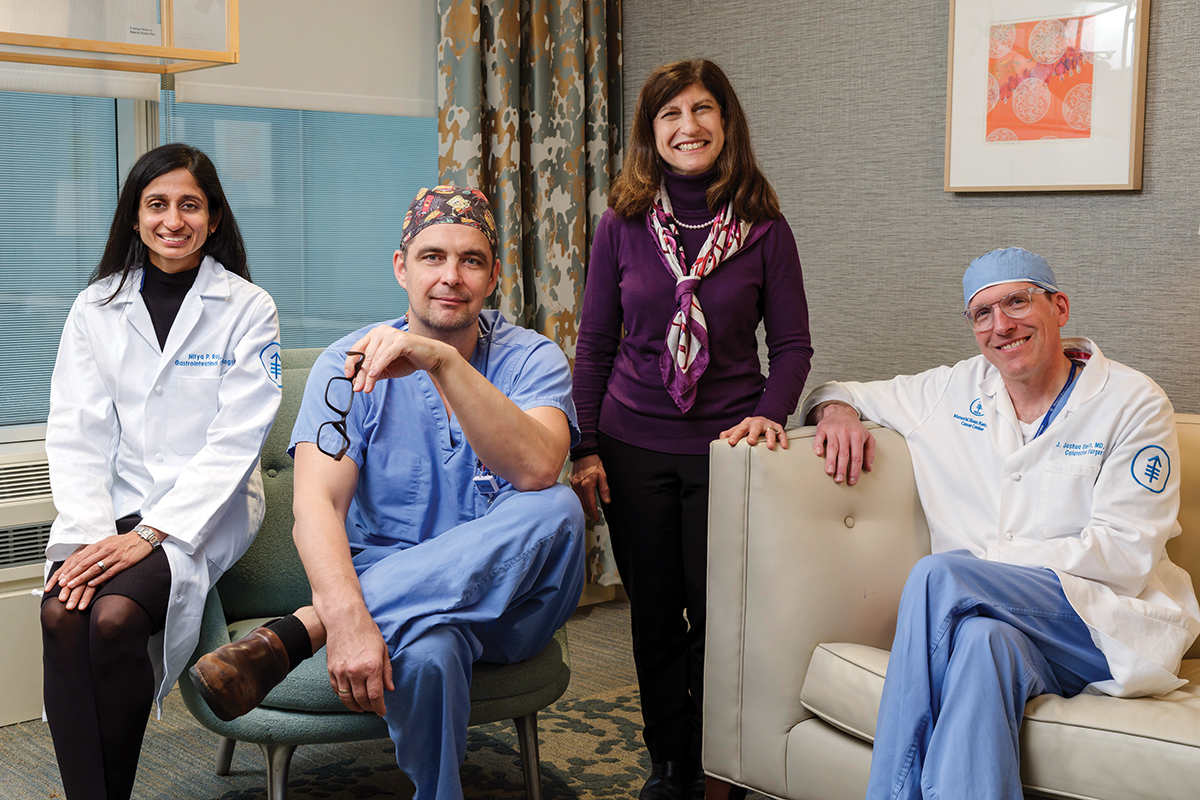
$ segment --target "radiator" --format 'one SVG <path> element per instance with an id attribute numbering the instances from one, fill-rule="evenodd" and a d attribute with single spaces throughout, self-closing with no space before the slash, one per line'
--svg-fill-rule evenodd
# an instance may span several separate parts
<path id="1" fill-rule="evenodd" d="M 51 497 L 48 468 L 43 441 L 0 442 L 0 639 L 6 655 L 0 660 L 0 726 L 40 718 L 42 709 L 41 638 L 38 617 L 39 599 L 30 592 L 41 587 L 44 561 L 43 553 L 56 512 Z"/>

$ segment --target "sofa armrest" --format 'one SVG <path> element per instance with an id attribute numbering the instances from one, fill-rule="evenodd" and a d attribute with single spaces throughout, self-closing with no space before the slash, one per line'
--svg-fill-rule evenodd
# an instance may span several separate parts
<path id="1" fill-rule="evenodd" d="M 820 642 L 852 642 L 890 649 L 900 593 L 913 563 L 930 552 L 928 529 L 917 494 L 908 448 L 902 437 L 891 429 L 871 426 L 878 443 L 874 470 L 852 487 L 832 482 L 812 449 L 813 427 L 790 431 L 788 451 L 715 442 L 711 447 L 703 763 L 707 773 L 783 797 L 787 791 L 786 750 L 789 731 L 812 714 L 801 706 L 801 689 L 812 651 Z"/>

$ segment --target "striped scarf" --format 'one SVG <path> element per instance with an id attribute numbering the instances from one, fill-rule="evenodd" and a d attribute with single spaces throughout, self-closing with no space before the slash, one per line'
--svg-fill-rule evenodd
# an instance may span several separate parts
<path id="1" fill-rule="evenodd" d="M 669 196 L 664 185 L 660 186 L 647 215 L 648 227 L 666 267 L 676 280 L 675 295 L 677 309 L 668 328 L 660 362 L 664 385 L 681 412 L 686 413 L 695 403 L 697 382 L 709 364 L 707 324 L 696 293 L 701 279 L 738 251 L 751 227 L 751 223 L 739 223 L 729 202 L 716 216 L 701 251 L 689 269 L 684 268 L 685 254 Z"/>

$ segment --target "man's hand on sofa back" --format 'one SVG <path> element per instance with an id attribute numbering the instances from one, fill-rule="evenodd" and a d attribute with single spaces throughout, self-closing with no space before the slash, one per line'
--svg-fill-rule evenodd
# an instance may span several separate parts
<path id="1" fill-rule="evenodd" d="M 825 471 L 838 483 L 846 482 L 850 485 L 855 485 L 863 471 L 870 472 L 874 461 L 876 443 L 874 438 L 862 423 L 856 410 L 845 402 L 834 400 L 817 405 L 810 413 L 808 421 L 817 425 L 813 448 L 816 455 L 825 457 Z"/>

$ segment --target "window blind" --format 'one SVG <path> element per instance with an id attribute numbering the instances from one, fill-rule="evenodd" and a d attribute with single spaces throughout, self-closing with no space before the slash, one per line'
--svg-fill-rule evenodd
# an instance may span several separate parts
<path id="1" fill-rule="evenodd" d="M 407 205 L 420 187 L 437 184 L 437 119 L 250 108 L 175 103 L 172 92 L 162 92 L 159 111 L 161 141 L 183 141 L 203 149 L 213 159 L 245 239 L 253 279 L 273 295 L 280 311 L 281 339 L 285 347 L 323 347 L 357 328 L 404 314 L 408 298 L 396 282 L 391 265 Z M 106 240 L 119 187 L 116 100 L 0 92 L 0 243 L 0 426 L 42 423 L 47 417 L 50 376 L 67 311 L 99 260 Z"/>
<path id="2" fill-rule="evenodd" d="M 97 264 L 106 241 L 118 190 L 115 100 L 0 92 L 0 222 L 0 425 L 44 423 L 48 407 L 50 378 L 64 322 L 74 299 Z"/>
<path id="3" fill-rule="evenodd" d="M 437 120 L 433 119 L 176 103 L 165 91 L 166 127 L 176 139 L 200 148 L 213 159 L 247 245 L 251 273 L 255 282 L 271 293 L 279 309 L 283 347 L 323 347 L 361 326 L 403 315 L 408 301 L 391 268 L 407 206 L 419 188 L 437 183 Z"/>

